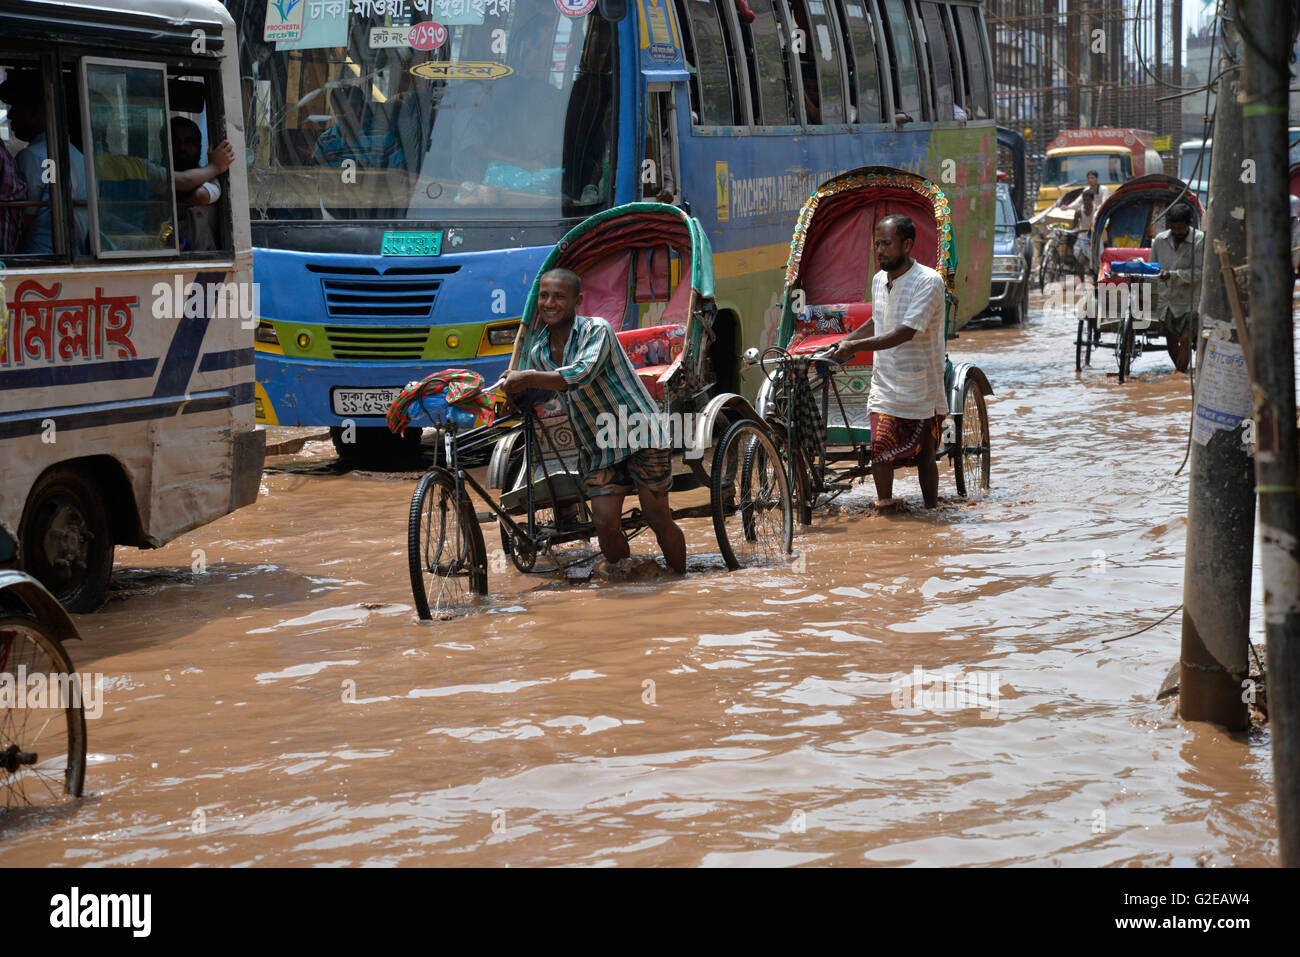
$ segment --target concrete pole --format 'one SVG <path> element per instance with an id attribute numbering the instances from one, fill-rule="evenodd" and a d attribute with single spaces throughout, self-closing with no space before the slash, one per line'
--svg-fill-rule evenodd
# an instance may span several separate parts
<path id="1" fill-rule="evenodd" d="M 1255 382 L 1253 392 L 1257 445 L 1255 466 L 1259 500 L 1261 557 L 1267 642 L 1267 691 L 1282 866 L 1300 867 L 1300 487 L 1300 450 L 1297 445 L 1288 180 L 1288 60 L 1294 36 L 1290 4 L 1284 0 L 1239 0 L 1237 7 L 1244 34 L 1242 75 L 1244 155 L 1255 162 L 1255 182 L 1246 185 L 1246 219 Z"/>
<path id="2" fill-rule="evenodd" d="M 1243 701 L 1242 684 L 1248 673 L 1248 633 L 1255 504 L 1253 462 L 1243 442 L 1244 426 L 1213 431 L 1206 444 L 1192 441 L 1189 468 L 1189 498 L 1181 645 L 1179 711 L 1185 720 L 1214 722 L 1234 731 L 1248 726 L 1248 705 Z M 1212 250 L 1215 239 L 1225 242 L 1235 264 L 1244 261 L 1246 251 L 1244 221 L 1231 215 L 1245 205 L 1241 157 L 1242 115 L 1237 99 L 1239 73 L 1231 71 L 1220 80 L 1213 131 L 1215 147 L 1212 152 L 1199 318 L 1195 332 L 1233 323 L 1225 282 Z M 1198 339 L 1197 399 L 1209 388 L 1210 369 L 1202 366 L 1207 341 Z M 1235 30 L 1224 18 L 1224 52 L 1240 50 Z"/>

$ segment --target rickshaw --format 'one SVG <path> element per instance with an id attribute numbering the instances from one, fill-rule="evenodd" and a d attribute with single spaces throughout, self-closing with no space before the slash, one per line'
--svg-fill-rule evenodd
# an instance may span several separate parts
<path id="1" fill-rule="evenodd" d="M 946 285 L 945 330 L 948 339 L 955 338 L 956 300 L 953 290 L 957 262 L 949 205 L 939 186 L 918 175 L 888 167 L 863 167 L 833 178 L 818 188 L 804 205 L 797 220 L 786 270 L 781 319 L 773 348 L 747 351 L 746 363 L 761 367 L 764 377 L 758 392 L 758 410 L 781 440 L 801 524 L 811 524 L 813 508 L 828 503 L 871 472 L 871 431 L 867 407 L 874 356 L 860 351 L 843 364 L 820 356 L 841 338 L 871 319 L 870 284 L 876 270 L 872 242 L 876 222 L 891 214 L 907 214 L 917 226 L 912 258 L 938 271 Z M 958 495 L 987 491 L 990 483 L 991 454 L 985 397 L 993 391 L 985 374 L 974 364 L 945 360 L 945 385 L 952 424 L 946 424 L 937 459 L 951 459 Z"/>
<path id="2" fill-rule="evenodd" d="M 1043 211 L 1031 221 L 1035 223 L 1043 222 L 1045 231 L 1044 242 L 1039 264 L 1038 283 L 1040 292 L 1050 283 L 1059 281 L 1068 275 L 1078 275 L 1083 278 L 1083 265 L 1074 254 L 1076 240 L 1080 231 L 1072 228 L 1075 210 L 1064 208 L 1079 198 L 1086 187 L 1080 186 L 1069 190 L 1061 196 L 1053 206 Z"/>
<path id="3" fill-rule="evenodd" d="M 582 278 L 581 314 L 606 318 L 649 394 L 658 402 L 674 456 L 670 501 L 674 518 L 711 517 L 723 561 L 729 569 L 788 558 L 793 546 L 792 498 L 774 435 L 750 403 L 737 394 L 718 392 L 710 359 L 715 306 L 712 251 L 699 222 L 675 206 L 635 202 L 596 214 L 567 233 L 544 260 L 527 298 L 509 367 L 518 368 L 546 331 L 538 312 L 539 278 L 554 267 L 572 269 Z M 421 619 L 452 617 L 487 592 L 487 551 L 469 491 L 483 499 L 498 523 L 502 550 L 519 572 L 533 572 L 540 555 L 561 571 L 574 561 L 559 548 L 596 536 L 578 464 L 578 448 L 562 404 L 555 393 L 524 394 L 506 402 L 485 398 L 493 393 L 449 369 L 410 386 L 395 400 L 388 427 L 395 432 L 414 424 L 437 430 L 444 462 L 422 476 L 413 495 L 408 522 L 408 561 L 417 612 Z M 459 464 L 468 455 L 491 450 L 483 483 Z M 621 528 L 630 537 L 647 527 L 638 507 L 624 512 Z"/>
<path id="4" fill-rule="evenodd" d="M 1093 350 L 1108 349 L 1114 352 L 1121 384 L 1129 377 L 1133 362 L 1147 351 L 1164 351 L 1166 346 L 1155 325 L 1155 285 L 1161 271 L 1160 264 L 1150 260 L 1152 240 L 1165 228 L 1164 213 L 1180 199 L 1192 208 L 1192 228 L 1199 228 L 1204 212 L 1198 199 L 1182 180 L 1158 172 L 1130 180 L 1109 196 L 1095 216 L 1092 244 L 1093 261 L 1098 265 L 1092 298 L 1079 304 L 1085 314 L 1078 318 L 1076 337 L 1076 372 L 1089 365 Z"/>

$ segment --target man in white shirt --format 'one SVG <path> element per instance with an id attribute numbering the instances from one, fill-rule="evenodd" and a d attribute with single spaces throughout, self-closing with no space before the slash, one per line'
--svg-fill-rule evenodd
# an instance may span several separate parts
<path id="1" fill-rule="evenodd" d="M 1099 175 L 1097 171 L 1091 170 L 1086 174 L 1087 188 L 1092 190 L 1094 197 L 1094 204 L 1097 209 L 1109 197 L 1109 189 L 1099 184 Z M 1080 209 L 1083 204 L 1083 195 L 1082 193 L 1065 206 L 1066 209 Z"/>
<path id="2" fill-rule="evenodd" d="M 945 284 L 937 272 L 910 258 L 916 234 L 914 222 L 906 216 L 892 215 L 881 220 L 875 227 L 874 250 L 879 268 L 872 281 L 873 318 L 836 344 L 831 356 L 842 360 L 863 349 L 876 352 L 868 405 L 872 439 L 872 473 L 878 495 L 877 507 L 893 508 L 892 487 L 895 467 L 915 464 L 926 508 L 938 507 L 938 473 L 936 453 L 943 421 L 948 411 L 944 383 L 945 349 Z"/>

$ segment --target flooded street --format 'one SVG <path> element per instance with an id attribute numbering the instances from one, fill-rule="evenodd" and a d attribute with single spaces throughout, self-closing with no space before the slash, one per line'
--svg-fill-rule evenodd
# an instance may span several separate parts
<path id="1" fill-rule="evenodd" d="M 152 553 L 121 549 L 110 603 L 76 622 L 85 640 L 69 648 L 79 670 L 106 675 L 104 715 L 89 722 L 88 798 L 7 828 L 0 841 L 0 865 L 551 865 L 1272 865 L 1277 857 L 1268 730 L 1232 737 L 1207 726 L 1182 726 L 1155 693 L 1178 656 L 1178 616 L 1131 638 L 1101 644 L 1161 619 L 1181 603 L 1185 528 L 1189 386 L 1163 353 L 1148 353 L 1121 387 L 1108 352 L 1074 374 L 1074 321 L 1041 313 L 1037 292 L 1025 327 L 974 326 L 951 344 L 951 356 L 978 362 L 992 383 L 993 492 L 979 502 L 956 499 L 951 468 L 940 468 L 941 511 L 924 514 L 913 470 L 898 480 L 911 510 L 895 517 L 869 513 L 866 486 L 797 532 L 793 566 L 723 572 L 709 520 L 686 521 L 691 573 L 569 585 L 549 575 L 521 575 L 500 560 L 497 530 L 487 525 L 490 600 L 467 619 L 422 625 L 415 620 L 406 563 L 406 521 L 413 476 L 331 472 L 328 441 L 270 463 L 259 502 Z M 918 670 L 978 677 L 999 691 L 982 704 L 897 701 L 901 678 Z M 653 553 L 649 535 L 634 539 L 634 554 Z"/>

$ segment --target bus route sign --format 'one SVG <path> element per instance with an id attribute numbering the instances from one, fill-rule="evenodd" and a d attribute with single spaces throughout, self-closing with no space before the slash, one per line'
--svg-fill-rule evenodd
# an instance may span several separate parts
<path id="1" fill-rule="evenodd" d="M 390 232 L 384 234 L 381 250 L 382 256 L 440 256 L 443 232 Z"/>

